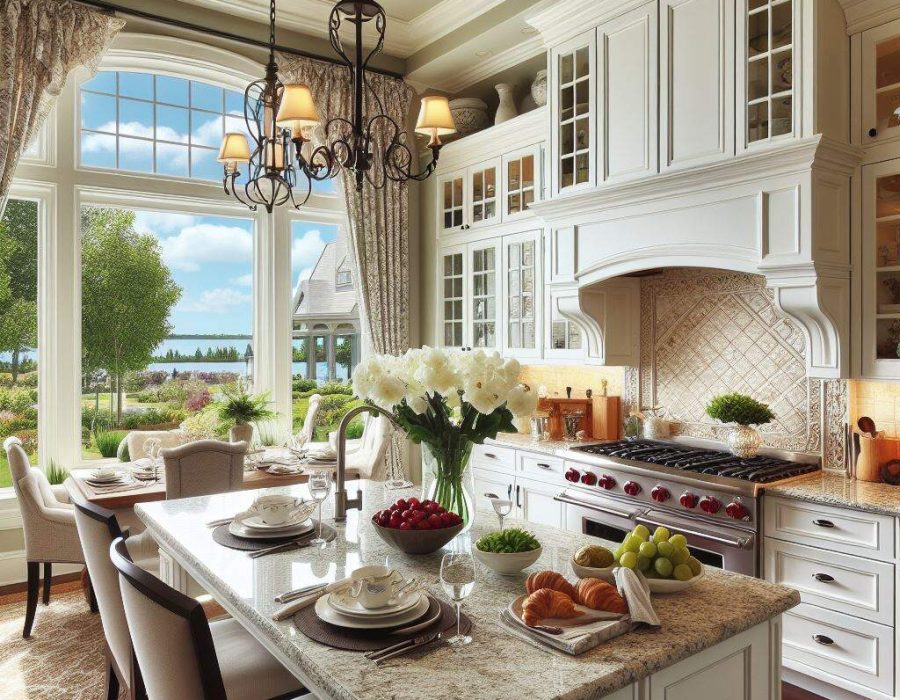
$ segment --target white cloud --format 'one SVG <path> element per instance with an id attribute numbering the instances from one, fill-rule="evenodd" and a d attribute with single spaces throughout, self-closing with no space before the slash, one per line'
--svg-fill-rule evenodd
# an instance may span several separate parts
<path id="1" fill-rule="evenodd" d="M 311 229 L 301 237 L 294 236 L 292 242 L 292 249 L 291 254 L 292 268 L 309 268 L 308 272 L 304 269 L 301 271 L 300 279 L 304 279 L 303 272 L 306 272 L 306 277 L 308 277 L 319 258 L 323 249 L 327 243 L 321 231 L 317 229 Z"/>
<path id="2" fill-rule="evenodd" d="M 251 272 L 246 274 L 229 280 L 234 284 L 246 287 L 252 287 L 253 281 L 253 276 Z"/>
<path id="3" fill-rule="evenodd" d="M 172 268 L 188 271 L 197 271 L 202 263 L 211 262 L 252 262 L 253 242 L 251 233 L 239 227 L 210 224 L 196 224 L 182 229 L 175 235 L 161 239 L 162 256 L 165 263 Z"/>
<path id="4" fill-rule="evenodd" d="M 135 228 L 141 232 L 147 232 L 162 237 L 160 234 L 175 233 L 185 228 L 195 225 L 198 217 L 188 214 L 169 212 L 135 211 Z"/>
<path id="5" fill-rule="evenodd" d="M 209 290 L 204 290 L 199 299 L 183 302 L 177 306 L 177 311 L 200 313 L 225 314 L 229 312 L 235 307 L 250 303 L 252 296 L 230 288 L 216 288 Z"/>

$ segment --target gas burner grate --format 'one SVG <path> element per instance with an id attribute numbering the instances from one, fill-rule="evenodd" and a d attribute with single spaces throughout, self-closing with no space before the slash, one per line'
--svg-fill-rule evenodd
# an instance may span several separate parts
<path id="1" fill-rule="evenodd" d="M 613 442 L 574 447 L 579 451 L 634 461 L 660 465 L 692 472 L 734 478 L 764 484 L 817 471 L 819 467 L 815 464 L 796 462 L 760 455 L 750 458 L 743 458 L 724 452 L 683 445 L 647 440 L 623 440 Z"/>

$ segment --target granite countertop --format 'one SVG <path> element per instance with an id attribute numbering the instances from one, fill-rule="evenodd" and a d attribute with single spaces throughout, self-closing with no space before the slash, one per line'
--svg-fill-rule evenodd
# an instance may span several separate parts
<path id="1" fill-rule="evenodd" d="M 811 502 L 874 513 L 900 517 L 900 486 L 850 479 L 840 472 L 821 471 L 783 485 L 765 488 L 766 494 L 791 498 Z"/>
<path id="2" fill-rule="evenodd" d="M 498 433 L 496 438 L 486 442 L 521 450 L 546 454 L 552 456 L 558 456 L 575 446 L 593 444 L 601 441 L 599 440 L 574 441 L 554 440 L 544 440 L 534 441 L 529 433 Z"/>
<path id="3" fill-rule="evenodd" d="M 272 622 L 271 615 L 276 608 L 275 595 L 311 583 L 340 579 L 364 563 L 386 563 L 423 580 L 432 592 L 443 598 L 439 582 L 440 553 L 410 557 L 387 547 L 372 528 L 368 515 L 400 497 L 415 495 L 413 491 L 385 491 L 380 483 L 364 481 L 349 483 L 351 493 L 361 484 L 365 506 L 364 514 L 352 509 L 336 540 L 323 549 L 304 549 L 255 559 L 215 544 L 205 523 L 237 512 L 250 504 L 256 492 L 243 492 L 142 504 L 136 510 L 155 538 L 191 571 L 217 599 L 292 664 L 322 697 L 343 700 L 410 700 L 425 697 L 482 700 L 525 698 L 532 700 L 584 700 L 603 696 L 769 619 L 800 603 L 797 591 L 737 574 L 712 569 L 692 588 L 678 594 L 653 597 L 662 625 L 659 630 L 638 629 L 577 657 L 535 647 L 512 636 L 498 622 L 499 611 L 524 591 L 525 574 L 549 567 L 573 577 L 568 564 L 575 550 L 594 538 L 551 527 L 527 524 L 543 544 L 542 558 L 519 577 L 502 577 L 479 565 L 477 585 L 462 607 L 473 620 L 473 643 L 458 651 L 446 646 L 395 660 L 377 668 L 358 653 L 332 649 L 309 640 L 288 621 Z M 471 534 L 472 539 L 496 528 L 494 513 L 479 512 Z M 307 496 L 305 485 L 266 490 Z M 327 501 L 324 516 L 330 518 L 332 501 Z"/>

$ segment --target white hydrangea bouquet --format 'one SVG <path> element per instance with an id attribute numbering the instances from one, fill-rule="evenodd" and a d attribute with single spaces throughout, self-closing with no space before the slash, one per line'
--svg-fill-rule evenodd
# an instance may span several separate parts
<path id="1" fill-rule="evenodd" d="M 537 408 L 537 394 L 519 381 L 520 365 L 515 359 L 503 360 L 497 352 L 448 350 L 424 347 L 409 350 L 402 356 L 376 355 L 360 362 L 353 374 L 354 393 L 361 399 L 369 401 L 390 413 L 412 441 L 423 445 L 423 476 L 425 497 L 460 515 L 469 528 L 474 514 L 471 471 L 467 469 L 472 446 L 503 432 L 518 432 L 513 422 L 514 416 L 528 416 Z"/>

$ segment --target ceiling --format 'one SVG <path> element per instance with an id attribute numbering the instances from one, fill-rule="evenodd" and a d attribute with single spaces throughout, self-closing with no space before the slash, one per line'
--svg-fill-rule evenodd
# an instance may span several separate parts
<path id="1" fill-rule="evenodd" d="M 380 0 L 388 19 L 384 50 L 387 54 L 404 59 L 496 6 L 503 4 L 504 0 Z M 334 0 L 281 0 L 277 6 L 277 26 L 320 37 L 327 37 L 328 16 L 334 4 Z M 242 17 L 264 23 L 268 22 L 269 0 L 179 0 L 188 4 Z"/>

